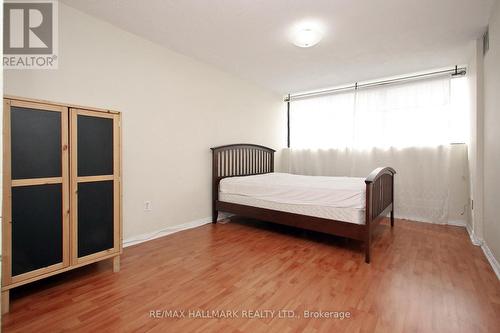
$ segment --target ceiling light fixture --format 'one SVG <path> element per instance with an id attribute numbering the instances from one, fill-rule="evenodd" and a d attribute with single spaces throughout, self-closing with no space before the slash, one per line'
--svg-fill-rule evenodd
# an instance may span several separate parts
<path id="1" fill-rule="evenodd" d="M 322 38 L 322 34 L 318 31 L 314 30 L 310 28 L 306 28 L 296 32 L 292 41 L 294 45 L 305 48 L 313 46 L 317 44 Z"/>
<path id="2" fill-rule="evenodd" d="M 290 31 L 289 39 L 296 46 L 304 48 L 311 47 L 315 45 L 320 42 L 323 36 L 324 26 L 322 23 L 316 20 L 306 20 L 298 23 L 294 25 Z"/>

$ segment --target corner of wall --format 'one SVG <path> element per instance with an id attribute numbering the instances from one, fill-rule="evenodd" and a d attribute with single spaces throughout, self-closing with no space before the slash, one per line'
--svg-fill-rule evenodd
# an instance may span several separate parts
<path id="1" fill-rule="evenodd" d="M 483 240 L 482 248 L 488 260 L 500 280 L 500 266 L 498 260 L 500 256 L 500 207 L 497 199 L 500 193 L 500 178 L 497 171 L 500 167 L 500 151 L 499 147 L 500 137 L 498 130 L 497 125 L 500 120 L 500 99 L 498 93 L 500 86 L 500 1 L 495 2 L 489 22 L 489 50 L 484 57 L 484 65 L 482 87 L 478 90 L 482 95 L 483 106 L 482 133 L 483 147 L 484 151 L 481 159 L 478 155 L 478 161 L 482 162 L 481 169 L 484 175 L 483 192 L 483 230 L 481 235 L 477 235 Z"/>

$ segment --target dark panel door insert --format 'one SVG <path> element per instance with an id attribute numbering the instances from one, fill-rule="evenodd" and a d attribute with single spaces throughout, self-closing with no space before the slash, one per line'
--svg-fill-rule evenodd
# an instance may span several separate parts
<path id="1" fill-rule="evenodd" d="M 101 181 L 97 182 L 86 182 L 78 184 L 78 257 L 82 257 L 88 255 L 109 249 L 114 247 L 113 237 L 114 209 L 114 199 L 113 194 L 114 192 L 113 181 Z"/>
<path id="2" fill-rule="evenodd" d="M 77 128 L 78 156 L 78 176 L 113 175 L 113 119 L 107 118 L 95 117 L 83 115 L 78 115 L 77 123 L 78 129 Z"/>
<path id="3" fill-rule="evenodd" d="M 11 109 L 11 151 L 12 179 L 24 179 L 57 177 L 61 177 L 62 173 L 61 146 L 61 112 L 46 111 L 14 106 Z"/>
<path id="4" fill-rule="evenodd" d="M 14 276 L 52 265 L 62 262 L 63 258 L 62 202 L 62 184 L 50 184 L 48 185 L 24 186 L 12 187 L 12 275 Z"/>

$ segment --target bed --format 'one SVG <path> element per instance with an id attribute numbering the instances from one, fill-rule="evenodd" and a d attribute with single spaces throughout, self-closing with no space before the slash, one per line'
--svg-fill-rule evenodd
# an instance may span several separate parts
<path id="1" fill-rule="evenodd" d="M 233 144 L 212 148 L 212 195 L 213 223 L 217 222 L 219 212 L 226 212 L 256 219 L 358 240 L 364 242 L 366 264 L 370 262 L 371 239 L 372 231 L 381 220 L 389 214 L 391 227 L 394 227 L 394 180 L 395 170 L 389 167 L 381 167 L 374 170 L 366 178 L 305 176 L 274 172 L 274 149 L 252 144 Z"/>

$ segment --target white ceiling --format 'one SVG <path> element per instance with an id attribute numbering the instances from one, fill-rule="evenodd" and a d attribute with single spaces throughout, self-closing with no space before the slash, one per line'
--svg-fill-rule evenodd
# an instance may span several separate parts
<path id="1" fill-rule="evenodd" d="M 470 41 L 480 36 L 485 29 L 494 0 L 216 0 L 150 0 L 146 1 L 128 0 L 63 0 L 66 4 L 109 22 L 123 29 L 165 46 L 170 49 L 212 65 L 282 94 L 332 86 L 371 79 L 466 63 Z M 318 45 L 307 49 L 299 48 L 288 42 L 287 37 L 291 27 L 298 22 L 310 19 L 318 21 L 324 26 L 325 37 Z"/>

